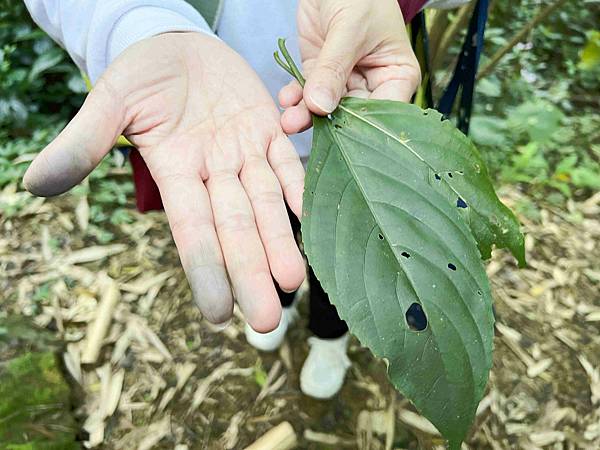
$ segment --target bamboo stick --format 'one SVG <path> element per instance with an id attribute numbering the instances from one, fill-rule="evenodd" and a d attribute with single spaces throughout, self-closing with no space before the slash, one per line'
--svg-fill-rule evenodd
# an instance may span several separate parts
<path id="1" fill-rule="evenodd" d="M 289 450 L 295 448 L 297 444 L 297 440 L 295 432 L 293 428 L 289 422 L 282 422 L 282 423 L 273 428 L 244 450 Z"/>
<path id="2" fill-rule="evenodd" d="M 95 320 L 88 327 L 85 344 L 81 359 L 81 362 L 85 364 L 93 364 L 97 362 L 101 347 L 110 325 L 115 307 L 120 298 L 120 292 L 116 282 L 105 274 L 102 284 L 104 291 L 97 309 Z"/>

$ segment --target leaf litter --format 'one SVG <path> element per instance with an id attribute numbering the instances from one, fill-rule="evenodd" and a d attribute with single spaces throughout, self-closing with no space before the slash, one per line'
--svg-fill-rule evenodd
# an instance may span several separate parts
<path id="1" fill-rule="evenodd" d="M 299 370 L 308 351 L 305 318 L 291 330 L 279 354 L 261 354 L 245 343 L 242 320 L 238 312 L 229 331 L 217 333 L 204 322 L 193 303 L 162 213 L 136 214 L 132 224 L 109 225 L 116 238 L 110 245 L 99 245 L 88 233 L 87 215 L 79 197 L 68 195 L 56 199 L 32 200 L 13 217 L 0 217 L 0 262 L 1 316 L 16 314 L 30 316 L 34 322 L 57 333 L 65 342 L 63 357 L 65 368 L 80 392 L 78 414 L 86 447 L 108 449 L 195 449 L 246 448 L 270 430 L 292 427 L 298 448 L 318 449 L 337 448 L 383 449 L 400 448 L 440 448 L 443 442 L 430 423 L 417 414 L 386 380 L 384 363 L 376 360 L 355 342 L 349 347 L 353 364 L 339 397 L 325 403 L 303 397 L 299 390 Z M 540 206 L 539 219 L 524 219 L 529 267 L 518 270 L 508 255 L 498 252 L 486 269 L 492 282 L 497 318 L 494 363 L 486 394 L 480 405 L 475 424 L 464 448 L 521 449 L 600 449 L 600 193 L 582 202 L 570 201 L 565 211 L 549 205 Z M 526 200 L 517 190 L 505 188 L 501 196 L 511 207 Z M 13 204 L 23 201 L 24 194 L 13 188 L 1 192 L 3 202 Z M 84 358 L 92 337 L 98 341 L 97 358 Z M 256 367 L 263 367 L 268 375 L 262 387 L 255 380 Z M 107 283 L 116 287 L 118 301 L 107 300 Z M 100 329 L 99 337 L 87 331 Z M 299 306 L 306 314 L 306 301 Z"/>

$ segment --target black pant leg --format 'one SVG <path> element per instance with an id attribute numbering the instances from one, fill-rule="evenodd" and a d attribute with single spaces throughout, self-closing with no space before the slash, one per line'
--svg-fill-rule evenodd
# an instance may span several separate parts
<path id="1" fill-rule="evenodd" d="M 338 338 L 345 334 L 348 330 L 347 324 L 340 318 L 334 305 L 331 304 L 327 295 L 312 270 L 309 266 L 310 299 L 309 328 L 317 337 L 324 339 L 333 339 Z"/>
<path id="2" fill-rule="evenodd" d="M 288 307 L 292 305 L 294 301 L 295 297 L 295 292 L 288 293 L 281 290 L 277 283 L 275 279 L 273 279 L 282 307 Z M 291 225 L 294 236 L 297 242 L 299 242 L 300 236 L 300 223 L 296 217 L 286 205 L 287 210 Z"/>
<path id="3" fill-rule="evenodd" d="M 312 269 L 309 266 L 309 285 L 310 289 L 309 298 L 309 329 L 318 337 L 324 339 L 332 339 L 340 337 L 345 334 L 348 330 L 346 323 L 340 318 L 335 307 L 331 304 L 327 295 L 321 286 Z M 288 209 L 292 229 L 297 239 L 300 240 L 300 222 L 292 212 Z M 283 307 L 288 306 L 293 302 L 294 294 L 286 294 L 277 287 Z"/>
<path id="4" fill-rule="evenodd" d="M 282 308 L 283 307 L 287 307 L 291 306 L 295 298 L 295 292 L 288 293 L 281 290 L 277 284 L 277 283 L 274 279 L 274 281 L 276 288 L 277 293 L 278 293 Z"/>

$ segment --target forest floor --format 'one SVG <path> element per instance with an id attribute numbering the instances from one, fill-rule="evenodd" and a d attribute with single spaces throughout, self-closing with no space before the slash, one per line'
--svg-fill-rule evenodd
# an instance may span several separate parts
<path id="1" fill-rule="evenodd" d="M 193 303 L 163 213 L 136 214 L 133 223 L 109 227 L 116 237 L 109 245 L 99 245 L 86 232 L 90 220 L 87 198 L 68 195 L 52 200 L 34 199 L 12 217 L 0 217 L 0 296 L 3 302 L 1 315 L 25 315 L 66 342 L 61 357 L 75 390 L 81 440 L 99 449 L 242 449 L 285 420 L 294 427 L 300 449 L 400 449 L 429 448 L 442 444 L 429 425 L 387 381 L 384 365 L 353 340 L 349 353 L 353 364 L 340 395 L 330 401 L 315 401 L 300 394 L 298 375 L 307 352 L 306 302 L 300 302 L 304 318 L 293 326 L 282 349 L 272 355 L 258 352 L 246 343 L 240 314 L 224 332 L 214 331 L 201 317 Z M 529 267 L 519 270 L 509 255 L 498 250 L 487 268 L 493 287 L 497 317 L 494 362 L 489 385 L 467 444 L 472 449 L 599 449 L 600 441 L 600 193 L 584 202 L 570 202 L 564 211 L 542 204 L 535 219 L 524 218 Z M 111 323 L 97 359 L 86 330 L 97 317 L 107 314 Z M 0 193 L 1 202 L 18 203 L 24 194 L 10 186 Z M 501 191 L 509 205 L 517 206 L 525 200 L 515 189 Z M 38 432 L 51 433 L 38 424 Z"/>

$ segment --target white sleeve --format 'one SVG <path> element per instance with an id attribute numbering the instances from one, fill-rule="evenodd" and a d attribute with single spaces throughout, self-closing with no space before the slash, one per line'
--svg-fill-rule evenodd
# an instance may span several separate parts
<path id="1" fill-rule="evenodd" d="M 57 42 L 64 47 L 79 68 L 85 72 L 93 83 L 97 80 L 109 64 L 126 48 L 132 44 L 145 38 L 170 31 L 195 31 L 213 34 L 205 20 L 193 7 L 183 0 L 25 0 L 26 5 L 34 21 Z"/>
<path id="2" fill-rule="evenodd" d="M 447 9 L 456 8 L 468 3 L 472 0 L 429 0 L 426 5 L 426 7 L 436 8 L 441 9 Z"/>

